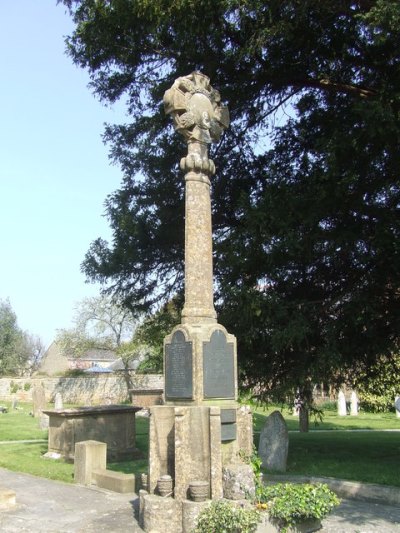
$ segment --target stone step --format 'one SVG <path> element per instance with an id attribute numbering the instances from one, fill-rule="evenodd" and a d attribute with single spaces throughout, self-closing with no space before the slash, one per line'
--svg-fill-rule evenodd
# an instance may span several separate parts
<path id="1" fill-rule="evenodd" d="M 134 474 L 127 474 L 119 472 L 112 471 L 107 469 L 96 469 L 92 471 L 92 483 L 96 485 L 101 488 L 120 493 L 124 493 L 135 492 L 135 478 Z"/>

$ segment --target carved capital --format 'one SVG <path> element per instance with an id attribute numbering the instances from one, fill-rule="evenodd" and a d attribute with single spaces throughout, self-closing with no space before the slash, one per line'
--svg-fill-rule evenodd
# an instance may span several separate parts
<path id="1" fill-rule="evenodd" d="M 185 172 L 195 171 L 204 173 L 210 176 L 215 174 L 215 167 L 214 162 L 210 159 L 202 157 L 195 153 L 189 153 L 186 157 L 182 158 L 180 162 L 180 168 Z"/>
<path id="2" fill-rule="evenodd" d="M 206 144 L 213 142 L 218 142 L 223 131 L 229 124 L 229 112 L 226 106 L 221 105 L 220 93 L 211 87 L 209 78 L 200 72 L 194 72 L 187 76 L 178 78 L 174 83 L 170 89 L 165 92 L 164 99 L 165 112 L 171 115 L 174 121 L 174 125 L 176 130 L 183 135 L 188 142 L 198 142 Z"/>

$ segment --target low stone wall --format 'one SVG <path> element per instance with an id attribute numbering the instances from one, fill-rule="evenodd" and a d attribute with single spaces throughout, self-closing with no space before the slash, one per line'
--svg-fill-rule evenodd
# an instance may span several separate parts
<path id="1" fill-rule="evenodd" d="M 0 401 L 11 401 L 14 396 L 20 401 L 32 402 L 32 393 L 34 386 L 42 384 L 45 390 L 46 401 L 53 402 L 56 393 L 60 392 L 64 403 L 71 403 L 89 405 L 119 403 L 129 400 L 128 389 L 147 391 L 150 395 L 153 390 L 155 396 L 159 397 L 159 390 L 164 388 L 164 379 L 162 375 L 155 374 L 141 375 L 132 373 L 127 380 L 123 374 L 113 374 L 93 375 L 81 377 L 5 378 L 0 378 Z"/>

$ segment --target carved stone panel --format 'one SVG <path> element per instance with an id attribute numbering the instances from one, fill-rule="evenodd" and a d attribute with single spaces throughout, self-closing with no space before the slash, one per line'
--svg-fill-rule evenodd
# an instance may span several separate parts
<path id="1" fill-rule="evenodd" d="M 224 332 L 220 330 L 215 330 L 212 335 L 209 342 L 203 342 L 203 364 L 204 398 L 234 398 L 235 394 L 234 357 L 234 348 L 233 343 L 228 343 Z"/>
<path id="2" fill-rule="evenodd" d="M 166 399 L 191 399 L 193 396 L 192 342 L 186 341 L 183 332 L 178 330 L 174 333 L 171 344 L 165 344 L 165 393 Z"/>

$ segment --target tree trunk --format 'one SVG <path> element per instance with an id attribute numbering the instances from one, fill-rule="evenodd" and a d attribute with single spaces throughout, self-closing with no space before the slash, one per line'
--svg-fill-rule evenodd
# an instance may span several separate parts
<path id="1" fill-rule="evenodd" d="M 302 432 L 308 432 L 309 430 L 309 412 L 308 408 L 303 405 L 301 405 L 299 411 L 299 431 Z"/>

